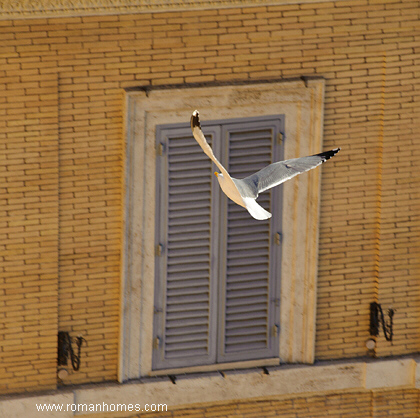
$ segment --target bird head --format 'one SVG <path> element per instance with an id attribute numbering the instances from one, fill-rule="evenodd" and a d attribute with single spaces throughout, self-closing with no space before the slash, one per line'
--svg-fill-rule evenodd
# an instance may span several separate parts
<path id="1" fill-rule="evenodd" d="M 197 127 L 200 129 L 201 129 L 200 121 L 199 117 L 199 113 L 198 110 L 195 110 L 192 114 L 190 121 L 192 131 L 194 131 L 194 128 Z"/>
<path id="2" fill-rule="evenodd" d="M 224 180 L 224 177 L 222 173 L 215 172 L 214 174 L 215 174 L 218 180 L 219 184 L 222 184 Z"/>

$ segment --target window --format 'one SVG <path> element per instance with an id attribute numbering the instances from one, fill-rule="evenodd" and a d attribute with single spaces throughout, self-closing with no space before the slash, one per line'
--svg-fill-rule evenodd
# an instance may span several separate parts
<path id="1" fill-rule="evenodd" d="M 222 192 L 213 173 L 215 167 L 193 138 L 189 124 L 158 125 L 156 137 L 158 150 L 156 184 L 156 240 L 157 246 L 153 334 L 154 344 L 152 367 L 157 370 L 199 365 L 278 357 L 279 353 L 280 284 L 281 258 L 281 186 L 263 193 L 257 201 L 274 215 L 269 221 L 258 221 L 252 218 L 247 211 L 229 200 Z M 207 122 L 202 123 L 203 130 L 216 156 L 234 177 L 242 178 L 283 157 L 281 135 L 284 131 L 284 117 L 267 116 L 263 117 Z"/>
<path id="2" fill-rule="evenodd" d="M 153 324 L 155 320 L 155 286 L 161 285 L 157 279 L 156 252 L 160 243 L 156 235 L 163 219 L 156 205 L 159 199 L 161 180 L 156 179 L 157 165 L 162 165 L 167 149 L 160 158 L 157 148 L 156 133 L 170 126 L 186 128 L 183 135 L 190 137 L 188 124 L 192 111 L 196 108 L 201 111 L 203 121 L 215 121 L 223 117 L 225 121 L 210 125 L 202 124 L 214 147 L 220 146 L 219 155 L 227 162 L 229 141 L 222 136 L 227 134 L 223 127 L 225 123 L 239 120 L 256 122 L 255 117 L 273 119 L 271 115 L 285 115 L 285 137 L 282 160 L 322 152 L 324 80 L 317 78 L 307 80 L 306 85 L 299 80 L 284 80 L 264 82 L 252 81 L 243 85 L 204 86 L 194 88 L 172 89 L 155 88 L 147 94 L 143 91 L 130 91 L 126 93 L 125 121 L 125 160 L 124 232 L 122 243 L 121 298 L 121 331 L 118 376 L 120 382 L 145 376 L 163 375 L 177 370 L 161 364 L 158 369 L 154 359 L 156 342 Z M 276 274 L 282 278 L 275 281 L 280 299 L 280 333 L 277 337 L 278 356 L 269 358 L 258 356 L 258 360 L 239 360 L 239 353 L 231 354 L 237 368 L 252 367 L 256 364 L 273 365 L 283 362 L 309 363 L 314 362 L 317 264 L 321 167 L 284 183 L 281 193 L 281 216 L 272 216 L 282 224 L 272 227 L 270 241 L 276 231 L 281 231 L 281 267 L 276 266 Z M 223 349 L 215 347 L 215 360 L 223 363 L 183 367 L 181 372 L 206 371 L 231 367 L 230 360 L 223 358 Z M 222 216 L 215 218 L 213 212 L 212 229 L 219 221 L 219 235 L 227 229 L 221 222 L 228 218 Z M 218 183 L 209 165 L 210 173 L 205 175 L 213 190 Z M 221 321 L 224 307 L 218 303 L 219 312 L 212 311 L 212 318 Z M 216 297 L 220 297 L 224 280 L 213 286 Z M 211 341 L 220 345 L 223 339 L 210 329 L 218 339 L 210 335 Z M 244 209 L 234 208 L 249 219 L 253 220 Z M 222 333 L 222 328 L 216 322 L 216 330 Z M 219 195 L 220 205 L 226 197 Z M 203 164 L 209 164 L 210 160 L 202 159 Z M 268 196 L 264 192 L 258 201 Z M 216 202 L 217 196 L 211 196 L 212 202 Z"/>

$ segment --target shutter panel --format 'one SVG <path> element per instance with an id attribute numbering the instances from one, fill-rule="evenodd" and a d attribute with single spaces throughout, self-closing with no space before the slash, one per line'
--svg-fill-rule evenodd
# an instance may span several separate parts
<path id="1" fill-rule="evenodd" d="M 273 223 L 278 221 L 278 213 L 274 213 L 271 220 L 259 221 L 252 218 L 247 211 L 227 199 L 227 216 L 225 262 L 225 285 L 221 300 L 222 312 L 220 331 L 222 342 L 218 362 L 255 359 L 278 356 L 278 338 L 272 336 L 275 314 L 275 292 L 274 267 L 270 256 L 273 252 Z M 275 141 L 279 127 L 266 122 L 226 125 L 224 137 L 228 139 L 228 171 L 234 178 L 244 178 L 273 162 Z M 258 196 L 258 203 L 272 213 L 272 194 L 278 192 L 273 189 Z"/>
<path id="2" fill-rule="evenodd" d="M 215 167 L 192 137 L 189 124 L 157 127 L 158 148 L 164 151 L 157 158 L 156 210 L 156 245 L 160 244 L 156 257 L 155 310 L 153 329 L 154 343 L 152 366 L 153 370 L 175 368 L 278 356 L 278 337 L 273 337 L 272 330 L 279 316 L 278 296 L 281 248 L 273 243 L 275 231 L 280 231 L 281 219 L 281 186 L 262 194 L 257 201 L 274 215 L 269 221 L 255 221 L 245 209 L 228 200 L 221 190 L 213 173 Z M 282 158 L 281 147 L 277 142 L 277 134 L 284 129 L 284 121 L 277 116 L 230 121 L 214 121 L 202 124 L 204 132 L 217 158 L 226 166 L 233 177 L 242 178 Z"/>
<path id="3" fill-rule="evenodd" d="M 213 200 L 212 195 L 212 164 L 193 138 L 190 129 L 171 129 L 160 134 L 165 137 L 163 160 L 158 168 L 162 178 L 158 177 L 157 182 L 162 182 L 158 200 L 158 208 L 162 217 L 157 235 L 163 243 L 163 253 L 157 260 L 158 283 L 155 301 L 155 339 L 155 347 L 153 359 L 153 369 L 169 368 L 205 364 L 215 362 L 215 324 L 213 310 L 216 280 L 213 276 L 211 266 L 212 251 L 211 246 Z M 208 134 L 209 143 L 215 133 Z M 166 182 L 162 181 L 166 176 Z"/>

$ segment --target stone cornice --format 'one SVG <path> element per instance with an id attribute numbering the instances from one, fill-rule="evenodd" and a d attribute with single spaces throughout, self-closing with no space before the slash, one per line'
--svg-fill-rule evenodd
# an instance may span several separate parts
<path id="1" fill-rule="evenodd" d="M 98 417 L 99 409 L 87 410 L 87 406 L 120 404 L 127 405 L 136 403 L 144 405 L 152 400 L 168 406 L 168 411 L 187 407 L 192 408 L 217 402 L 239 402 L 245 400 L 271 400 L 290 399 L 303 396 L 324 396 L 330 394 L 341 394 L 371 391 L 380 392 L 407 389 L 415 390 L 420 388 L 420 374 L 419 359 L 414 357 L 381 360 L 377 359 L 326 362 L 314 366 L 300 365 L 268 368 L 270 374 L 264 374 L 256 368 L 241 372 L 235 371 L 226 371 L 223 378 L 219 373 L 214 373 L 191 376 L 178 375 L 175 386 L 168 377 L 157 379 L 145 379 L 122 385 L 113 383 L 67 387 L 53 392 L 9 397 L 0 400 L 0 416 L 15 418 L 26 416 L 44 416 L 34 414 L 36 404 L 74 405 L 86 412 L 58 411 L 45 414 L 52 418 Z M 126 411 L 119 414 L 120 417 L 133 417 L 133 412 Z"/>
<path id="2" fill-rule="evenodd" d="M 0 20 L 20 18 L 31 18 L 56 17 L 119 14 L 172 11 L 202 9 L 211 9 L 233 7 L 244 7 L 264 5 L 272 5 L 302 3 L 320 2 L 328 0 L 212 0 L 2 0 L 0 3 Z"/>

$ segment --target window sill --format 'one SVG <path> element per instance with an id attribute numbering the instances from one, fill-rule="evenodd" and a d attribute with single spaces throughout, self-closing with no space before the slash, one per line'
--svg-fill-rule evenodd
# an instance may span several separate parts
<path id="1" fill-rule="evenodd" d="M 279 358 L 266 358 L 268 359 L 234 362 L 224 363 L 207 365 L 203 365 L 191 367 L 178 368 L 159 370 L 153 370 L 148 373 L 149 376 L 161 376 L 182 374 L 197 373 L 203 373 L 208 372 L 229 370 L 246 369 L 273 366 L 277 366 L 281 363 Z"/>

